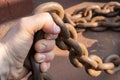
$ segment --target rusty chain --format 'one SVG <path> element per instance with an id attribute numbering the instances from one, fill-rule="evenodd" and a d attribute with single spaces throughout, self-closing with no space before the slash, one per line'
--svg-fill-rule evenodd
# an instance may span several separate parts
<path id="1" fill-rule="evenodd" d="M 108 29 L 112 29 L 114 31 L 120 31 L 120 3 L 118 2 L 111 2 L 107 3 L 102 6 L 95 5 L 80 9 L 75 10 L 71 15 L 69 14 L 65 14 L 65 22 L 67 22 L 74 26 L 75 29 L 80 32 L 81 31 L 85 31 L 86 29 L 90 29 L 90 30 L 99 32 L 102 31 L 106 31 Z M 103 70 L 109 74 L 113 74 L 118 71 L 120 70 L 120 56 L 116 54 L 113 54 L 107 57 L 103 63 L 102 59 L 99 56 L 95 55 L 89 55 L 88 57 L 88 51 L 86 47 L 82 44 L 79 44 L 80 48 L 81 47 L 83 55 L 81 56 L 75 55 L 76 52 L 74 50 L 70 52 L 69 58 L 71 63 L 76 67 L 80 68 L 84 66 L 87 73 L 92 76 L 96 77 L 100 75 Z"/>
<path id="2" fill-rule="evenodd" d="M 66 19 L 65 21 L 70 23 L 71 24 L 75 27 L 77 31 L 85 31 L 87 29 L 91 29 L 89 30 L 100 32 L 100 31 L 104 31 L 108 29 L 112 29 L 114 31 L 120 31 L 120 27 L 119 29 L 120 23 L 119 24 L 120 20 L 120 3 L 118 2 L 110 2 L 103 5 L 104 6 L 95 5 L 80 9 L 75 10 L 72 15 L 68 14 L 65 14 L 66 16 L 67 21 Z"/>
<path id="3" fill-rule="evenodd" d="M 54 21 L 61 29 L 61 31 L 57 39 L 56 40 L 56 44 L 60 49 L 69 51 L 69 57 L 70 61 L 74 66 L 78 68 L 85 67 L 86 72 L 90 75 L 96 77 L 100 75 L 103 70 L 109 74 L 113 74 L 118 71 L 120 70 L 120 56 L 116 54 L 111 55 L 106 58 L 105 59 L 103 63 L 103 61 L 99 56 L 95 55 L 89 55 L 88 52 L 87 48 L 82 44 L 77 41 L 77 31 L 84 31 L 87 29 L 89 29 L 93 31 L 104 31 L 108 29 L 112 29 L 114 31 L 120 31 L 120 27 L 119 29 L 120 23 L 120 3 L 118 2 L 111 2 L 107 3 L 102 6 L 94 5 L 96 6 L 91 6 L 86 8 L 74 10 L 73 14 L 65 14 L 64 11 L 63 7 L 59 4 L 55 2 L 50 2 L 39 5 L 34 11 L 34 13 L 37 14 L 44 12 L 49 12 L 51 15 Z M 47 76 L 43 76 L 42 80 L 50 80 L 50 78 L 49 77 L 45 78 Z M 34 76 L 36 75 L 32 74 L 34 78 Z M 35 80 L 40 80 L 36 78 Z M 31 80 L 33 79 L 28 79 Z M 39 69 L 38 70 L 39 72 Z"/>

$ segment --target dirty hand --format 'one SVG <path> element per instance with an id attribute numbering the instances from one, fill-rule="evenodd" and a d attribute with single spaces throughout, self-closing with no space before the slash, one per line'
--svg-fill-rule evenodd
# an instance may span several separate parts
<path id="1" fill-rule="evenodd" d="M 47 70 L 50 66 L 50 61 L 54 58 L 54 54 L 53 49 L 55 44 L 55 40 L 57 36 L 60 31 L 60 28 L 56 25 L 52 19 L 52 17 L 47 13 L 41 13 L 36 15 L 22 18 L 19 20 L 18 21 L 15 26 L 12 27 L 7 33 L 0 41 L 0 53 L 1 51 L 0 60 L 0 72 L 1 80 L 19 80 L 25 76 L 28 72 L 26 68 L 24 68 L 23 64 L 26 57 L 32 45 L 35 32 L 42 29 L 46 34 L 45 38 L 44 40 L 40 40 L 35 43 L 35 48 L 36 52 L 34 57 L 37 62 L 41 63 L 41 65 L 40 67 L 43 72 L 47 71 Z"/>

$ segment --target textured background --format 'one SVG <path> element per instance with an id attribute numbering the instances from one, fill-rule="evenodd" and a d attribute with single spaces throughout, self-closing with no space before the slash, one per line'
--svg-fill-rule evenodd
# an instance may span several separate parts
<path id="1" fill-rule="evenodd" d="M 0 23 L 2 23 L 6 21 L 18 18 L 22 16 L 24 16 L 30 14 L 33 9 L 33 0 L 0 0 Z"/>

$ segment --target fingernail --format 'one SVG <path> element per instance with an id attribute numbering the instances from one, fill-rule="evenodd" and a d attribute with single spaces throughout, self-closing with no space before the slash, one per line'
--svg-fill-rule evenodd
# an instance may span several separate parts
<path id="1" fill-rule="evenodd" d="M 46 49 L 46 45 L 45 44 L 41 44 L 40 47 L 40 51 L 42 51 Z"/>
<path id="2" fill-rule="evenodd" d="M 42 54 L 40 54 L 40 58 L 39 62 L 41 62 L 45 61 L 45 58 L 46 56 Z"/>
<path id="3" fill-rule="evenodd" d="M 55 33 L 59 33 L 60 31 L 60 27 L 55 24 L 54 25 L 54 29 Z"/>
<path id="4" fill-rule="evenodd" d="M 42 54 L 38 53 L 35 55 L 35 60 L 40 63 L 45 61 L 45 58 L 46 56 Z"/>

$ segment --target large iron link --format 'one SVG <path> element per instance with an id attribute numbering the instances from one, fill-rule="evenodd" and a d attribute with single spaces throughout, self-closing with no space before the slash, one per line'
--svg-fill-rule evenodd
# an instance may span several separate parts
<path id="1" fill-rule="evenodd" d="M 90 75 L 96 77 L 100 75 L 102 71 L 96 68 L 92 68 L 92 67 L 87 65 L 85 68 L 86 72 Z M 99 64 L 97 65 L 102 64 L 103 64 L 102 59 L 99 57 L 95 55 L 90 55 L 90 57 L 89 55 L 90 59 L 94 60 Z"/>
<path id="2" fill-rule="evenodd" d="M 115 67 L 111 69 L 105 71 L 110 74 L 114 74 L 116 72 L 120 70 L 120 56 L 116 55 L 117 54 L 113 54 L 109 56 L 105 59 L 105 62 L 112 62 L 113 63 Z"/>

